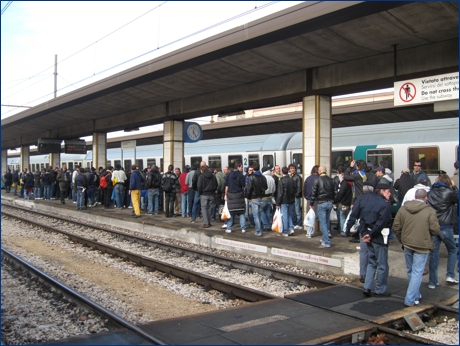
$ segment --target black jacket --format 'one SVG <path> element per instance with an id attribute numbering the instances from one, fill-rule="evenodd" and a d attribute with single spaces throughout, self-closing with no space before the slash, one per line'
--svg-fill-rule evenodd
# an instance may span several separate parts
<path id="1" fill-rule="evenodd" d="M 323 173 L 314 182 L 312 189 L 311 205 L 313 206 L 315 203 L 320 202 L 329 201 L 334 202 L 336 197 L 336 192 L 334 188 L 334 183 L 332 178 Z"/>
<path id="2" fill-rule="evenodd" d="M 335 204 L 341 203 L 344 206 L 351 206 L 352 202 L 352 183 L 344 180 L 342 180 L 342 181 L 339 185 L 339 187 L 337 195 L 335 200 Z"/>
<path id="3" fill-rule="evenodd" d="M 8 186 L 12 185 L 13 179 L 13 174 L 11 172 L 7 172 L 4 176 L 5 181 L 5 185 Z"/>
<path id="4" fill-rule="evenodd" d="M 43 180 L 43 184 L 46 185 L 52 185 L 54 181 L 52 174 L 48 172 L 47 171 L 44 175 Z"/>
<path id="5" fill-rule="evenodd" d="M 352 204 L 359 196 L 363 195 L 363 182 L 364 184 L 363 176 L 366 177 L 365 181 L 368 182 L 375 188 L 378 182 L 377 176 L 372 172 L 368 171 L 366 172 L 361 170 L 356 172 L 352 173 L 353 169 L 352 167 L 348 167 L 345 172 L 344 180 L 353 182 L 354 186 L 353 187 L 353 199 Z"/>
<path id="6" fill-rule="evenodd" d="M 198 191 L 200 195 L 205 195 L 214 196 L 216 189 L 217 191 L 218 182 L 217 184 L 217 179 L 211 171 L 207 171 L 199 175 L 198 181 L 197 184 L 197 191 Z"/>
<path id="7" fill-rule="evenodd" d="M 453 224 L 457 222 L 457 213 L 455 204 L 457 203 L 459 197 L 457 188 L 453 189 L 448 186 L 442 182 L 438 182 L 433 184 L 429 193 L 428 194 L 428 203 L 436 212 L 437 217 L 438 221 L 441 226 Z"/>
<path id="8" fill-rule="evenodd" d="M 148 176 L 147 181 L 147 189 L 157 189 L 161 187 L 161 183 L 162 179 L 161 175 L 156 167 L 155 168 L 151 170 Z"/>
<path id="9" fill-rule="evenodd" d="M 276 198 L 276 205 L 279 206 L 282 204 L 290 204 L 295 203 L 296 186 L 294 180 L 292 179 L 288 176 L 284 176 L 278 181 L 278 186 Z"/>
<path id="10" fill-rule="evenodd" d="M 246 194 L 246 198 L 248 199 L 252 199 L 261 198 L 265 195 L 265 191 L 266 191 L 268 187 L 266 178 L 265 177 L 261 175 L 259 171 L 257 171 L 249 176 L 248 183 L 246 187 L 247 189 Z M 255 173 L 259 172 L 259 174 Z"/>
<path id="11" fill-rule="evenodd" d="M 394 188 L 398 191 L 398 198 L 401 202 L 403 200 L 408 190 L 409 190 L 415 186 L 415 179 L 411 178 L 409 174 L 402 174 L 400 178 L 396 180 L 394 184 Z"/>
<path id="12" fill-rule="evenodd" d="M 301 198 L 302 196 L 302 181 L 300 176 L 296 173 L 293 174 L 295 175 L 291 175 L 291 180 L 292 178 L 294 182 L 296 187 L 296 191 L 295 198 Z"/>

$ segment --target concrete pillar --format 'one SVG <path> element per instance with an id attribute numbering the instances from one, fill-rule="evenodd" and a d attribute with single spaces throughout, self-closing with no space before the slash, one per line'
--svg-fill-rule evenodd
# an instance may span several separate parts
<path id="1" fill-rule="evenodd" d="M 303 179 L 305 180 L 310 174 L 311 170 L 314 165 L 325 165 L 329 176 L 331 175 L 331 166 L 330 162 L 331 158 L 332 142 L 332 119 L 331 98 L 327 96 L 314 95 L 303 98 L 303 111 L 302 126 L 303 136 L 302 140 L 303 150 Z M 303 211 L 306 216 L 306 203 L 304 203 Z"/>
<path id="2" fill-rule="evenodd" d="M 7 163 L 7 150 L 3 150 L 2 148 L 1 153 L 1 174 L 2 180 L 4 175 L 8 170 Z"/>
<path id="3" fill-rule="evenodd" d="M 50 168 L 58 167 L 61 168 L 60 161 L 60 154 L 56 153 L 50 153 L 49 156 L 49 164 Z"/>
<path id="4" fill-rule="evenodd" d="M 21 146 L 20 163 L 20 168 L 21 172 L 24 168 L 27 168 L 30 172 L 30 167 L 29 152 L 30 154 L 29 146 Z"/>
<path id="5" fill-rule="evenodd" d="M 163 171 L 166 172 L 169 165 L 171 164 L 175 167 L 179 167 L 180 168 L 184 167 L 184 121 L 168 121 L 164 122 L 163 149 L 163 162 L 164 164 Z"/>
<path id="6" fill-rule="evenodd" d="M 107 133 L 93 133 L 92 150 L 92 163 L 96 170 L 100 167 L 106 168 L 107 164 Z"/>

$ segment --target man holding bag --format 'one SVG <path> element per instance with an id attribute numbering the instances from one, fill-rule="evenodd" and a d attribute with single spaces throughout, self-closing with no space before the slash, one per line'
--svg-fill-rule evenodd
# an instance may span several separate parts
<path id="1" fill-rule="evenodd" d="M 289 172 L 287 167 L 283 167 L 282 170 L 283 177 L 279 180 L 278 185 L 276 201 L 276 206 L 277 210 L 281 210 L 283 225 L 283 229 L 281 235 L 287 238 L 289 235 L 294 233 L 293 217 L 295 213 L 295 198 L 297 190 L 297 187 L 294 181 L 288 176 L 288 172 Z"/>

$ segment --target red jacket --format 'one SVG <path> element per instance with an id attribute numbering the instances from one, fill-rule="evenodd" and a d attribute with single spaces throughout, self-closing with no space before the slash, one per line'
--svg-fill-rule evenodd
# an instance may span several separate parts
<path id="1" fill-rule="evenodd" d="M 182 172 L 179 178 L 180 184 L 180 188 L 181 194 L 188 192 L 189 188 L 189 186 L 185 183 L 188 172 Z"/>

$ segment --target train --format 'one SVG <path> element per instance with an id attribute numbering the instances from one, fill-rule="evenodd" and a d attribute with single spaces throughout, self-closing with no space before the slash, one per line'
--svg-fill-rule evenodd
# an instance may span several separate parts
<path id="1" fill-rule="evenodd" d="M 382 161 L 386 161 L 397 178 L 404 167 L 411 169 L 415 161 L 421 161 L 423 169 L 433 181 L 441 169 L 452 175 L 454 170 L 453 163 L 458 160 L 459 133 L 458 118 L 440 119 L 338 128 L 332 129 L 331 172 L 335 173 L 336 168 L 341 165 L 347 165 L 351 159 L 362 159 L 376 166 Z M 286 166 L 292 163 L 296 165 L 298 173 L 302 175 L 302 132 L 293 132 L 204 140 L 194 143 L 185 143 L 184 165 L 190 165 L 205 161 L 210 168 L 233 167 L 236 160 L 240 160 L 245 167 L 258 163 L 261 167 Z M 163 168 L 163 144 L 139 146 L 134 150 L 122 152 L 120 148 L 107 149 L 107 165 L 115 166 L 120 165 L 128 170 L 134 162 L 141 169 L 155 164 Z M 88 168 L 93 166 L 92 151 L 88 151 L 86 155 L 60 154 L 60 165 L 72 169 L 77 165 Z M 30 168 L 33 172 L 49 166 L 49 155 L 30 156 Z M 9 169 L 19 169 L 19 157 L 9 157 L 7 161 Z M 312 167 L 306 167 L 305 171 L 309 173 Z"/>

